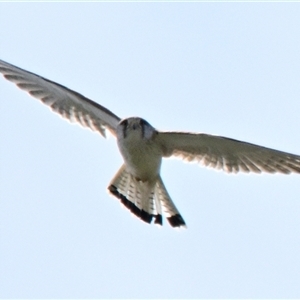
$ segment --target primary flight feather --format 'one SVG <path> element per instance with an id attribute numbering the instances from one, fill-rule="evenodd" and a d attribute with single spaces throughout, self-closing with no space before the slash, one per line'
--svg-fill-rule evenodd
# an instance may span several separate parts
<path id="1" fill-rule="evenodd" d="M 172 227 L 185 227 L 185 222 L 172 200 L 166 189 L 160 176 L 160 168 L 163 157 L 175 156 L 188 161 L 194 161 L 213 168 L 221 169 L 227 172 L 263 172 L 288 174 L 292 172 L 300 174 L 300 156 L 228 138 L 200 133 L 174 132 L 162 132 L 157 130 L 142 118 L 136 117 L 121 119 L 109 110 L 99 104 L 64 86 L 0 60 L 0 71 L 6 79 L 14 83 L 19 87 L 48 106 L 55 112 L 73 122 L 78 122 L 82 125 L 96 131 L 104 136 L 107 129 L 116 137 L 118 146 L 124 162 L 119 170 L 108 186 L 108 190 L 115 196 L 135 215 L 149 224 L 154 218 L 154 223 L 162 225 L 162 217 L 163 211 Z"/>

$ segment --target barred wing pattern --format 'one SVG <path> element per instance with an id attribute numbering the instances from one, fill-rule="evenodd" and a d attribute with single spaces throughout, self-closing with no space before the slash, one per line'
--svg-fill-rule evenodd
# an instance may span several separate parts
<path id="1" fill-rule="evenodd" d="M 157 136 L 157 141 L 160 145 L 165 157 L 173 156 L 181 158 L 189 162 L 199 162 L 205 166 L 223 170 L 230 173 L 243 172 L 252 172 L 259 173 L 263 172 L 288 174 L 292 172 L 300 173 L 300 156 L 248 143 L 224 137 L 198 133 L 200 134 L 177 132 L 159 132 Z"/>
<path id="2" fill-rule="evenodd" d="M 115 137 L 116 133 L 116 128 L 120 118 L 104 107 L 97 103 L 92 101 L 78 93 L 69 89 L 66 87 L 35 74 L 22 69 L 0 60 L 0 71 L 6 79 L 16 84 L 20 88 L 41 101 L 63 117 L 72 122 L 77 122 L 84 126 L 96 131 L 105 136 L 105 129 L 108 129 Z"/>

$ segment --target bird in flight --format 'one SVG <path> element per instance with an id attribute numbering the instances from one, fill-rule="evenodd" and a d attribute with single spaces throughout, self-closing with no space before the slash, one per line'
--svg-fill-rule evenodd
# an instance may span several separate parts
<path id="1" fill-rule="evenodd" d="M 177 157 L 189 162 L 198 162 L 205 166 L 223 170 L 230 173 L 234 172 L 277 173 L 288 174 L 292 172 L 300 173 L 300 156 L 224 137 L 200 133 L 178 132 L 166 132 L 157 130 L 145 120 L 138 117 L 120 118 L 103 106 L 62 85 L 8 63 L 0 60 L 0 71 L 6 79 L 14 83 L 20 88 L 39 100 L 61 116 L 73 122 L 77 122 L 86 127 L 98 132 L 105 137 L 106 129 L 117 139 L 118 147 L 124 162 L 108 186 L 108 191 L 136 216 L 145 222 L 151 223 L 153 219 L 155 224 L 162 225 L 162 217 L 163 211 L 171 227 L 185 227 L 185 222 L 172 200 L 165 187 L 160 175 L 160 169 L 163 157 Z"/>

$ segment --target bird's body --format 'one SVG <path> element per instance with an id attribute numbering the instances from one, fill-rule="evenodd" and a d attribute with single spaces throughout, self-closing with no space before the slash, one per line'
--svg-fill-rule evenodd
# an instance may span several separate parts
<path id="1" fill-rule="evenodd" d="M 122 155 L 127 169 L 133 176 L 142 181 L 151 181 L 156 180 L 160 172 L 162 157 L 162 152 L 155 140 L 157 133 L 153 127 L 144 120 L 136 117 L 123 119 L 117 126 L 117 142 L 120 152 Z"/>
<path id="2" fill-rule="evenodd" d="M 0 71 L 6 79 L 11 81 L 34 97 L 40 100 L 54 111 L 73 122 L 78 122 L 82 125 L 96 131 L 105 136 L 106 128 L 116 137 L 119 149 L 124 161 L 124 163 L 111 181 L 108 187 L 109 192 L 115 196 L 135 215 L 149 224 L 154 219 L 156 224 L 162 225 L 162 215 L 163 211 L 172 227 L 185 227 L 185 222 L 170 197 L 164 185 L 160 175 L 160 170 L 163 157 L 175 156 L 188 161 L 194 161 L 213 168 L 223 170 L 230 173 L 243 172 L 263 172 L 288 174 L 292 172 L 300 174 L 300 156 L 228 138 L 200 133 L 176 132 L 163 132 L 157 130 L 142 118 L 136 117 L 121 119 L 106 108 L 74 91 L 54 82 L 33 73 L 24 70 L 0 60 Z"/>
<path id="3" fill-rule="evenodd" d="M 111 193 L 121 200 L 122 203 L 133 213 L 144 221 L 150 223 L 153 217 L 155 218 L 155 223 L 162 225 L 162 207 L 171 225 L 176 226 L 184 226 L 185 223 L 172 201 L 164 186 L 163 182 L 160 176 L 160 170 L 163 154 L 162 150 L 156 139 L 159 133 L 146 121 L 137 117 L 132 117 L 121 120 L 117 126 L 117 141 L 120 152 L 123 156 L 124 164 L 111 182 L 108 188 Z"/>

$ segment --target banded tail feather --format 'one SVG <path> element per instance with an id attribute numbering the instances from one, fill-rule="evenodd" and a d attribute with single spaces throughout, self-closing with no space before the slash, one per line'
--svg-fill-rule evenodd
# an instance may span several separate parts
<path id="1" fill-rule="evenodd" d="M 160 176 L 153 182 L 147 181 L 144 182 L 137 179 L 127 171 L 125 165 L 123 165 L 112 180 L 108 188 L 109 192 L 120 200 L 120 202 L 136 216 L 145 222 L 150 224 L 154 218 L 154 224 L 162 225 L 162 211 L 164 211 L 167 219 L 172 227 L 186 227 L 185 222 L 171 199 L 164 185 Z"/>

